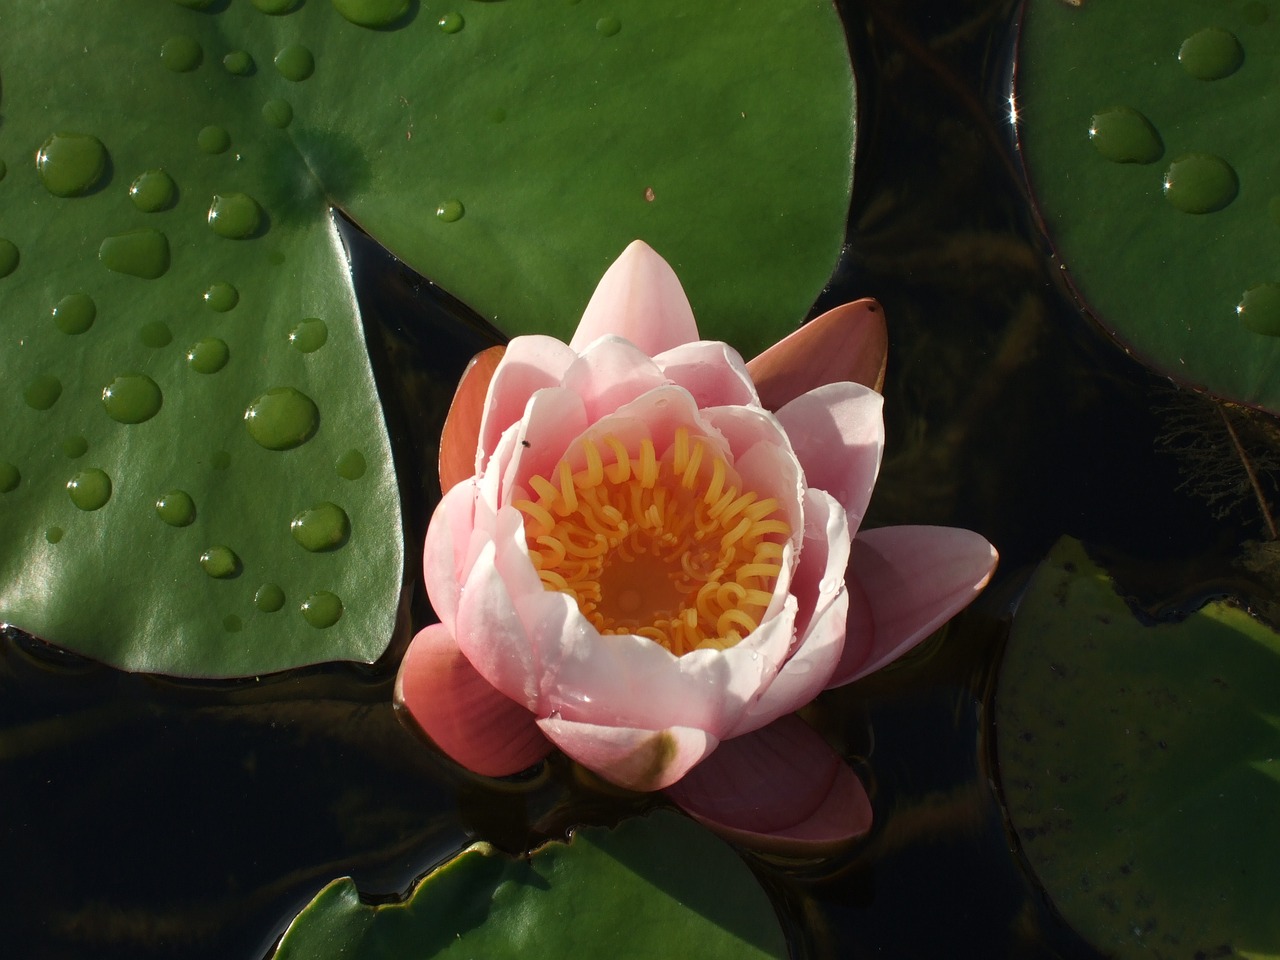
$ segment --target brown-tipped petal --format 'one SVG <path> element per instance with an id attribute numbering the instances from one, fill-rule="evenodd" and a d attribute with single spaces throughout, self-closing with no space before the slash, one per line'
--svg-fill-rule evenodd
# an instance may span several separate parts
<path id="1" fill-rule="evenodd" d="M 506 348 L 500 345 L 488 348 L 472 358 L 462 376 L 448 412 L 441 435 L 439 457 L 439 473 L 442 492 L 446 492 L 457 483 L 474 475 L 476 471 L 476 456 L 485 401 L 490 383 Z"/>
<path id="2" fill-rule="evenodd" d="M 515 774 L 542 760 L 552 749 L 529 711 L 499 692 L 480 676 L 459 650 L 446 628 L 439 623 L 420 630 L 409 646 L 396 679 L 395 700 L 442 751 L 467 769 L 485 776 L 505 776 Z"/>
<path id="3" fill-rule="evenodd" d="M 852 381 L 879 391 L 883 385 L 887 359 L 888 337 L 882 308 L 874 299 L 866 298 L 831 309 L 806 324 L 747 363 L 763 406 L 773 412 L 808 391 L 829 383 Z"/>
<path id="4" fill-rule="evenodd" d="M 758 731 L 723 742 L 714 753 L 664 792 L 694 818 L 727 839 L 758 851 L 816 857 L 834 852 L 871 829 L 872 807 L 860 779 L 818 734 L 796 716 L 787 715 Z"/>

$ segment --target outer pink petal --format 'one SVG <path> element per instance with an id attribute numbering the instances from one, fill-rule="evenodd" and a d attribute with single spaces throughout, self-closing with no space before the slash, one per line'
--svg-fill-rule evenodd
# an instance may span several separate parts
<path id="1" fill-rule="evenodd" d="M 623 336 L 651 356 L 699 338 L 691 307 L 676 275 L 667 262 L 641 240 L 632 242 L 603 275 L 584 312 L 569 346 L 578 354 L 602 335 Z"/>
<path id="2" fill-rule="evenodd" d="M 859 663 L 852 660 L 857 651 L 849 647 L 829 686 L 851 682 L 887 664 L 921 641 L 973 600 L 989 580 L 999 557 L 993 547 L 981 536 L 965 529 L 925 526 L 897 526 L 860 532 L 851 551 L 850 576 L 856 578 L 870 605 L 874 628 L 873 644 Z"/>
<path id="3" fill-rule="evenodd" d="M 425 539 L 423 563 L 424 577 L 429 598 L 437 615 L 451 632 L 454 628 L 460 589 L 467 572 L 468 554 L 474 521 L 476 485 L 469 479 L 454 486 L 447 491 L 434 512 Z"/>
<path id="4" fill-rule="evenodd" d="M 839 501 L 848 513 L 851 530 L 856 531 L 864 515 L 878 474 L 884 442 L 883 398 L 871 389 L 850 381 L 823 386 L 802 395 L 778 410 L 777 417 L 786 430 L 796 454 L 804 470 L 807 485 L 825 490 Z"/>
<path id="5" fill-rule="evenodd" d="M 653 358 L 667 379 L 686 388 L 693 395 L 698 407 L 759 404 L 755 387 L 739 353 L 727 344 L 719 341 L 688 342 Z"/>
<path id="6" fill-rule="evenodd" d="M 480 352 L 470 361 L 461 378 L 448 411 L 441 433 L 438 466 L 442 493 L 477 472 L 480 431 L 490 385 L 506 348 L 502 346 L 494 346 Z"/>
<path id="7" fill-rule="evenodd" d="M 675 803 L 722 836 L 757 850 L 813 856 L 830 853 L 870 830 L 872 818 L 870 801 L 858 777 L 807 724 L 791 714 L 751 734 L 724 742 L 710 757 L 665 792 Z"/>
<path id="8" fill-rule="evenodd" d="M 561 341 L 548 336 L 536 335 L 517 337 L 511 341 L 492 375 L 479 432 L 479 440 L 474 471 L 480 472 L 503 432 L 523 416 L 529 399 L 537 390 L 558 385 L 564 373 L 576 358 L 576 353 Z"/>
<path id="9" fill-rule="evenodd" d="M 493 688 L 471 666 L 442 624 L 434 624 L 418 632 L 407 650 L 396 679 L 395 699 L 437 746 L 458 763 L 472 771 L 487 776 L 506 776 L 519 772 L 543 759 L 553 749 L 537 726 L 531 713 Z"/>
<path id="10" fill-rule="evenodd" d="M 678 780 L 716 748 L 718 741 L 704 730 L 675 726 L 660 730 L 600 726 L 550 717 L 537 721 L 543 733 L 566 754 L 610 782 L 631 790 L 648 791 L 664 789 Z"/>
<path id="11" fill-rule="evenodd" d="M 665 382 L 665 378 L 653 359 L 626 340 L 615 337 L 606 337 L 597 341 L 578 357 L 565 372 L 562 382 L 564 387 L 576 393 L 582 398 L 589 423 L 593 423 Z"/>
<path id="12" fill-rule="evenodd" d="M 873 299 L 864 299 L 832 309 L 811 321 L 749 362 L 747 366 L 756 384 L 762 405 L 771 410 L 777 410 L 800 395 L 824 384 L 845 381 L 857 382 L 878 391 L 883 384 L 887 353 L 887 332 L 882 309 Z"/>

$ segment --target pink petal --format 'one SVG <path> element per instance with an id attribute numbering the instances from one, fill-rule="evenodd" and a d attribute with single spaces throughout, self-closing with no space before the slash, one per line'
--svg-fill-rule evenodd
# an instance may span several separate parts
<path id="1" fill-rule="evenodd" d="M 583 352 L 566 371 L 562 380 L 563 386 L 581 396 L 589 422 L 593 423 L 647 392 L 664 384 L 665 378 L 653 359 L 626 340 L 615 337 L 606 337 L 597 341 Z"/>
<path id="2" fill-rule="evenodd" d="M 611 335 L 621 336 L 652 356 L 698 338 L 695 320 L 687 298 L 674 271 L 654 250 L 641 241 L 632 242 L 604 274 L 584 312 L 569 346 L 579 354 L 590 344 L 602 336 Z"/>
<path id="3" fill-rule="evenodd" d="M 447 490 L 432 516 L 425 539 L 423 561 L 424 578 L 429 598 L 437 615 L 449 630 L 453 630 L 461 585 L 468 570 L 468 557 L 474 520 L 476 486 L 469 478 Z"/>
<path id="4" fill-rule="evenodd" d="M 786 430 L 809 485 L 825 490 L 843 505 L 848 515 L 851 530 L 856 532 L 865 513 L 879 470 L 884 443 L 883 398 L 871 389 L 851 381 L 825 385 L 801 395 L 778 410 L 776 416 Z"/>
<path id="5" fill-rule="evenodd" d="M 999 557 L 993 547 L 981 536 L 965 529 L 925 526 L 900 526 L 861 531 L 852 546 L 849 577 L 856 578 L 869 603 L 875 632 L 871 647 L 857 662 L 857 645 L 846 645 L 846 652 L 829 685 L 835 687 L 855 680 L 887 664 L 920 642 L 973 600 L 989 580 Z"/>
<path id="6" fill-rule="evenodd" d="M 601 726 L 564 720 L 553 716 L 537 721 L 543 733 L 567 755 L 610 782 L 630 790 L 650 791 L 663 789 L 678 780 L 715 748 L 718 741 L 702 730 L 676 726 L 655 730 Z"/>
<path id="7" fill-rule="evenodd" d="M 755 732 L 723 743 L 711 756 L 665 792 L 670 798 L 690 815 L 729 840 L 757 850 L 804 856 L 827 855 L 870 830 L 872 818 L 871 803 L 858 777 L 807 724 L 790 714 Z"/>
<path id="8" fill-rule="evenodd" d="M 529 399 L 537 390 L 558 385 L 565 371 L 576 358 L 576 353 L 562 342 L 552 337 L 538 335 L 518 337 L 512 340 L 492 376 L 480 430 L 478 450 L 472 471 L 480 472 L 504 431 L 523 417 Z"/>
<path id="9" fill-rule="evenodd" d="M 556 478 L 556 470 L 568 447 L 588 426 L 586 411 L 581 398 L 575 392 L 559 387 L 538 390 L 529 400 L 522 419 L 511 430 L 516 434 L 510 442 L 512 453 L 507 464 L 495 463 L 495 467 L 503 467 L 502 481 L 497 493 L 499 503 L 509 502 L 516 487 L 528 488 L 529 478 L 534 475 Z"/>
<path id="10" fill-rule="evenodd" d="M 487 776 L 505 776 L 515 774 L 542 760 L 553 749 L 537 726 L 531 713 L 493 688 L 472 667 L 441 623 L 425 627 L 413 639 L 401 664 L 396 680 L 395 702 L 405 709 L 425 734 L 446 754 L 469 770 Z"/>
<path id="11" fill-rule="evenodd" d="M 698 341 L 684 344 L 653 358 L 667 379 L 686 388 L 693 396 L 699 407 L 759 404 L 753 382 L 739 354 L 727 344 L 719 341 Z"/>
<path id="12" fill-rule="evenodd" d="M 438 462 L 441 490 L 445 491 L 475 474 L 482 420 L 490 384 L 506 349 L 502 346 L 495 346 L 482 351 L 472 358 L 462 376 L 452 401 L 442 429 Z"/>
<path id="13" fill-rule="evenodd" d="M 875 300 L 864 299 L 834 308 L 809 322 L 747 363 L 764 407 L 776 411 L 800 395 L 825 384 L 843 381 L 857 382 L 878 391 L 882 388 L 887 357 L 887 331 L 882 310 Z"/>

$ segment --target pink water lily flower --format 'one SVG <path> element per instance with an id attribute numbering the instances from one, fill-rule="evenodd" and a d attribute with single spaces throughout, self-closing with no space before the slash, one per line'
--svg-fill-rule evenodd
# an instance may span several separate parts
<path id="1" fill-rule="evenodd" d="M 983 538 L 966 530 L 932 527 L 859 528 L 878 473 L 882 448 L 883 319 L 874 301 L 860 301 L 825 314 L 748 364 L 726 343 L 700 340 L 690 305 L 673 270 L 652 249 L 637 240 L 605 272 L 569 345 L 546 336 L 524 336 L 474 362 L 459 388 L 441 444 L 442 499 L 428 530 L 424 554 L 425 586 L 441 622 L 422 629 L 408 649 L 397 681 L 397 700 L 441 749 L 471 771 L 495 777 L 520 772 L 556 748 L 610 782 L 637 791 L 665 790 L 679 806 L 722 832 L 758 846 L 817 850 L 862 833 L 870 826 L 870 803 L 858 777 L 794 712 L 827 688 L 855 680 L 887 663 L 929 634 L 977 595 L 995 566 L 996 552 Z"/>

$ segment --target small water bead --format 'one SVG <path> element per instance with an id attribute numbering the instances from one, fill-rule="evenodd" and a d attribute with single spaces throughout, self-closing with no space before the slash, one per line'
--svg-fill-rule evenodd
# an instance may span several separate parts
<path id="1" fill-rule="evenodd" d="M 263 216 L 262 209 L 252 197 L 244 193 L 214 194 L 207 216 L 207 223 L 213 231 L 220 236 L 232 239 L 243 239 L 254 235 L 261 225 Z"/>
<path id="2" fill-rule="evenodd" d="M 216 312 L 228 312 L 237 305 L 239 298 L 238 290 L 232 284 L 225 282 L 215 282 L 208 287 L 202 295 L 202 299 L 208 307 Z"/>
<path id="3" fill-rule="evenodd" d="M 436 216 L 441 220 L 447 223 L 455 222 L 461 219 L 465 212 L 462 202 L 455 199 L 451 199 L 440 203 L 436 211 Z"/>
<path id="4" fill-rule="evenodd" d="M 158 349 L 169 345 L 173 339 L 172 330 L 162 321 L 156 321 L 143 326 L 139 332 L 139 339 L 142 344 L 153 349 Z"/>
<path id="5" fill-rule="evenodd" d="M 1235 172 L 1226 161 L 1214 155 L 1194 153 L 1176 158 L 1166 171 L 1163 184 L 1165 198 L 1176 208 L 1186 213 L 1201 214 L 1214 212 L 1228 205 L 1237 196 L 1238 182 Z"/>
<path id="6" fill-rule="evenodd" d="M 1183 42 L 1178 53 L 1179 64 L 1190 76 L 1202 80 L 1216 80 L 1226 77 L 1237 71 L 1244 60 L 1244 51 L 1239 41 L 1232 33 L 1217 27 L 1208 27 L 1198 31 Z"/>
<path id="7" fill-rule="evenodd" d="M 204 551 L 199 558 L 200 565 L 209 576 L 218 579 L 228 579 L 236 576 L 241 568 L 240 560 L 232 549 L 224 545 L 215 545 Z"/>
<path id="8" fill-rule="evenodd" d="M 44 186 L 51 194 L 61 197 L 74 197 L 87 193 L 97 185 L 107 170 L 108 154 L 102 142 L 92 135 L 75 133 L 57 133 L 47 139 L 36 154 L 37 173 Z"/>
<path id="9" fill-rule="evenodd" d="M 50 409 L 61 396 L 63 386 L 58 378 L 48 373 L 37 377 L 30 382 L 23 394 L 24 400 L 28 406 L 35 410 L 44 411 Z"/>
<path id="10" fill-rule="evenodd" d="M 225 128 L 215 125 L 210 125 L 202 128 L 197 135 L 197 147 L 204 153 L 211 155 L 221 154 L 230 148 L 231 141 L 230 134 Z"/>
<path id="11" fill-rule="evenodd" d="M 125 424 L 136 424 L 144 422 L 155 416 L 161 408 L 163 400 L 160 388 L 149 376 L 139 373 L 126 373 L 116 377 L 102 390 L 102 402 L 107 414 L 115 421 Z"/>
<path id="12" fill-rule="evenodd" d="M 14 464 L 7 461 L 0 461 L 0 493 L 8 493 L 14 490 L 19 486 L 21 479 L 21 474 L 19 468 Z"/>
<path id="13" fill-rule="evenodd" d="M 55 526 L 50 526 L 45 532 L 45 538 L 48 543 L 53 544 L 57 544 L 63 539 L 65 532 L 61 527 Z"/>
<path id="14" fill-rule="evenodd" d="M 360 478 L 365 474 L 367 467 L 365 459 L 359 450 L 353 448 L 342 454 L 336 462 L 335 469 L 338 475 L 344 479 L 352 481 Z"/>
<path id="15" fill-rule="evenodd" d="M 1155 128 L 1143 114 L 1133 108 L 1121 105 L 1104 109 L 1093 115 L 1088 131 L 1091 143 L 1101 156 L 1114 162 L 1147 164 L 1158 160 L 1164 153 L 1163 145 Z"/>
<path id="16" fill-rule="evenodd" d="M 600 35 L 608 37 L 613 36 L 619 33 L 621 29 L 621 23 L 617 18 L 611 17 L 606 17 L 598 20 L 596 24 L 596 30 Z"/>
<path id="17" fill-rule="evenodd" d="M 258 444 L 266 449 L 280 451 L 296 447 L 310 439 L 319 426 L 319 410 L 312 399 L 292 387 L 280 387 L 269 390 L 255 399 L 245 411 L 244 417 L 249 434 Z"/>
<path id="18" fill-rule="evenodd" d="M 99 251 L 99 261 L 110 270 L 144 279 L 155 279 L 167 272 L 170 262 L 169 242 L 166 235 L 154 229 L 142 228 L 109 237 L 102 242 Z"/>
<path id="19" fill-rule="evenodd" d="M 176 184 L 167 172 L 162 169 L 155 169 L 142 172 L 130 185 L 129 196 L 135 207 L 142 212 L 157 212 L 168 208 L 173 205 L 177 191 Z"/>
<path id="20" fill-rule="evenodd" d="M 1245 293 L 1236 308 L 1236 312 L 1244 327 L 1253 332 L 1269 336 L 1280 336 L 1280 283 L 1262 283 L 1249 288 Z"/>
<path id="21" fill-rule="evenodd" d="M 96 317 L 96 306 L 91 297 L 82 293 L 66 295 L 52 308 L 51 314 L 55 324 L 62 333 L 69 335 L 82 334 L 90 329 Z"/>
<path id="22" fill-rule="evenodd" d="M 254 62 L 252 57 L 248 52 L 241 50 L 236 50 L 225 55 L 222 61 L 224 69 L 229 73 L 235 76 L 248 76 L 254 71 Z"/>
<path id="23" fill-rule="evenodd" d="M 262 12 L 271 15 L 282 15 L 291 12 L 298 4 L 298 0 L 251 0 L 253 6 Z"/>
<path id="24" fill-rule="evenodd" d="M 322 552 L 334 550 L 343 546 L 349 538 L 351 529 L 349 517 L 342 508 L 327 500 L 297 514 L 290 523 L 290 531 L 295 541 L 305 549 L 312 552 Z"/>
<path id="25" fill-rule="evenodd" d="M 312 353 L 319 349 L 327 342 L 328 334 L 328 328 L 324 321 L 318 318 L 306 318 L 299 323 L 289 332 L 288 339 L 291 346 L 305 354 Z"/>
<path id="26" fill-rule="evenodd" d="M 225 471 L 230 467 L 231 459 L 229 452 L 224 450 L 218 450 L 211 455 L 210 464 L 213 469 L 219 471 Z"/>
<path id="27" fill-rule="evenodd" d="M 333 5 L 346 20 L 357 25 L 373 28 L 389 26 L 401 18 L 409 11 L 409 0 L 333 0 Z"/>
<path id="28" fill-rule="evenodd" d="M 271 126 L 281 129 L 288 127 L 293 118 L 293 109 L 287 100 L 277 98 L 267 101 L 262 108 L 263 119 Z"/>
<path id="29" fill-rule="evenodd" d="M 62 453 L 69 459 L 77 459 L 87 453 L 89 445 L 85 437 L 78 435 L 73 435 L 64 438 L 61 444 Z"/>
<path id="30" fill-rule="evenodd" d="M 327 628 L 337 623 L 343 613 L 343 605 L 338 596 L 328 591 L 317 591 L 309 596 L 301 605 L 300 611 L 305 620 L 312 626 L 319 629 Z"/>
<path id="31" fill-rule="evenodd" d="M 223 618 L 223 626 L 226 631 L 232 633 L 243 631 L 243 620 L 237 615 L 233 614 L 229 614 Z"/>
<path id="32" fill-rule="evenodd" d="M 160 55 L 163 65 L 170 71 L 179 73 L 192 71 L 198 67 L 202 61 L 203 53 L 201 46 L 195 38 L 184 35 L 175 35 L 165 41 L 161 48 Z"/>
<path id="33" fill-rule="evenodd" d="M 112 481 L 102 469 L 91 468 L 79 472 L 67 483 L 66 487 L 72 503 L 81 510 L 92 511 L 102 508 L 110 499 L 112 492 Z"/>
<path id="34" fill-rule="evenodd" d="M 196 518 L 196 506 L 194 500 L 186 491 L 176 489 L 167 492 L 158 499 L 155 504 L 155 509 L 158 516 L 164 523 L 174 527 L 184 527 L 190 525 Z"/>
<path id="35" fill-rule="evenodd" d="M 313 74 L 315 66 L 313 55 L 309 49 L 299 44 L 293 44 L 282 49 L 277 53 L 273 61 L 277 70 L 285 79 L 295 82 L 300 82 L 308 78 Z"/>
<path id="36" fill-rule="evenodd" d="M 283 589 L 275 583 L 266 583 L 259 587 L 254 596 L 254 605 L 262 612 L 271 613 L 279 611 L 284 605 L 286 597 Z"/>
<path id="37" fill-rule="evenodd" d="M 445 14 L 439 19 L 438 24 L 439 28 L 446 34 L 455 34 L 461 31 L 465 24 L 464 18 L 458 12 L 450 12 Z"/>
<path id="38" fill-rule="evenodd" d="M 4 238 L 0 238 L 0 278 L 7 277 L 17 268 L 20 258 L 19 250 L 12 242 Z"/>
<path id="39" fill-rule="evenodd" d="M 191 346 L 186 353 L 186 358 L 190 367 L 197 372 L 206 375 L 216 373 L 225 367 L 229 359 L 229 347 L 222 339 L 210 337 L 201 340 Z"/>

